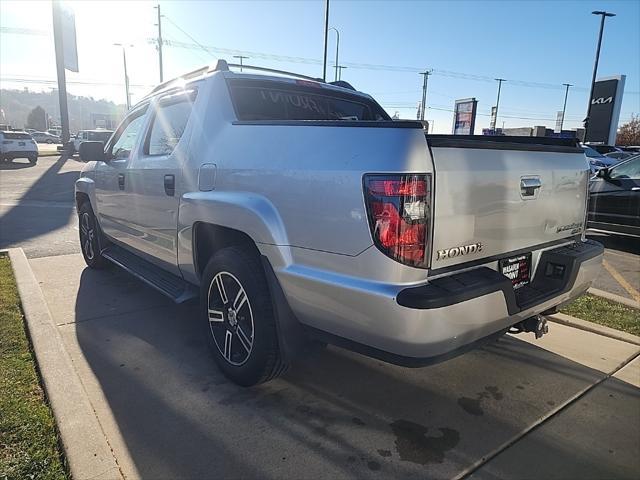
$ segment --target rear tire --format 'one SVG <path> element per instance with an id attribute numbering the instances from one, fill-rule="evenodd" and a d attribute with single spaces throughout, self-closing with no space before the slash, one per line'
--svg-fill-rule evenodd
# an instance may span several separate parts
<path id="1" fill-rule="evenodd" d="M 85 201 L 80 206 L 78 210 L 80 243 L 82 254 L 86 263 L 90 268 L 99 269 L 105 268 L 109 263 L 101 254 L 101 244 L 100 239 L 101 233 L 97 221 L 93 212 L 89 201 Z"/>
<path id="2" fill-rule="evenodd" d="M 217 252 L 209 261 L 203 275 L 201 286 L 201 322 L 211 351 L 218 366 L 227 378 L 241 386 L 250 386 L 271 380 L 284 372 L 287 366 L 283 360 L 279 348 L 275 315 L 264 270 L 257 257 L 245 249 L 238 247 L 228 247 Z"/>

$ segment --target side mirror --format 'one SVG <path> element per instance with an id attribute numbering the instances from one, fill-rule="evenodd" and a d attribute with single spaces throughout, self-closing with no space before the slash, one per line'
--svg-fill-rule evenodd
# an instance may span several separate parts
<path id="1" fill-rule="evenodd" d="M 97 141 L 86 141 L 82 142 L 79 148 L 79 155 L 81 160 L 86 162 L 93 161 L 106 161 L 106 156 L 104 150 L 104 146 L 103 142 Z"/>
<path id="2" fill-rule="evenodd" d="M 609 169 L 605 167 L 600 169 L 599 169 L 596 174 L 597 177 L 605 179 L 609 178 Z"/>

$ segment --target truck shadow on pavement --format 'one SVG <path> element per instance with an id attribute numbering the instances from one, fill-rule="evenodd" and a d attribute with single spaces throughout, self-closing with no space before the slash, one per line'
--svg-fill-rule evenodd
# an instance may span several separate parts
<path id="1" fill-rule="evenodd" d="M 76 322 L 62 327 L 64 341 L 70 346 L 72 358 L 125 476 L 152 478 L 361 478 L 452 478 L 588 386 L 603 378 L 604 374 L 509 336 L 491 345 L 445 363 L 422 369 L 403 369 L 332 347 L 311 349 L 280 379 L 252 388 L 241 388 L 227 381 L 214 364 L 204 339 L 205 332 L 197 322 L 197 304 L 176 305 L 126 273 L 114 268 L 101 271 L 86 269 L 82 272 L 75 307 Z M 603 463 L 599 457 L 584 456 L 570 440 L 553 443 L 542 437 L 536 448 L 564 461 L 565 472 L 577 459 L 586 469 L 619 477 L 637 466 Z M 536 469 L 514 471 L 509 465 L 499 470 L 487 470 L 486 478 L 537 476 Z M 578 447 L 588 450 L 593 444 L 587 433 Z M 619 395 L 620 386 L 616 385 L 611 394 Z M 583 429 L 593 428 L 593 423 L 584 422 Z M 540 458 L 529 453 L 534 464 Z"/>
<path id="2" fill-rule="evenodd" d="M 61 228 L 67 225 L 74 209 L 74 184 L 78 177 L 78 171 L 59 172 L 68 160 L 68 156 L 61 156 L 47 168 L 41 176 L 34 182 L 4 214 L 0 215 L 0 249 L 10 245 L 20 245 L 27 241 Z M 8 173 L 3 172 L 2 183 L 9 182 L 10 178 Z M 26 167 L 21 167 L 6 169 L 15 170 Z M 7 195 L 5 190 L 3 197 Z M 12 164 L 17 166 L 22 164 Z"/>

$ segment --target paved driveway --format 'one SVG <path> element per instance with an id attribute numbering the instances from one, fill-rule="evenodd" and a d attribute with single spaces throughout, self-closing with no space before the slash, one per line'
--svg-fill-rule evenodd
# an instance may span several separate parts
<path id="1" fill-rule="evenodd" d="M 85 268 L 80 254 L 30 259 L 30 263 L 121 469 L 127 478 L 451 478 L 470 474 L 483 478 L 529 477 L 586 478 L 633 478 L 640 470 L 640 358 L 620 371 L 619 367 L 640 353 L 640 347 L 553 323 L 550 334 L 538 343 L 527 337 L 506 337 L 499 342 L 437 366 L 419 370 L 396 367 L 335 348 L 309 351 L 283 378 L 248 390 L 229 383 L 217 370 L 207 350 L 194 305 L 176 305 L 119 269 L 96 271 Z"/>

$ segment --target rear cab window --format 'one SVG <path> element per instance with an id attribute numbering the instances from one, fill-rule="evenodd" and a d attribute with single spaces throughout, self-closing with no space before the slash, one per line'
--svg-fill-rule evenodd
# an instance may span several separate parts
<path id="1" fill-rule="evenodd" d="M 308 81 L 287 82 L 274 80 L 228 79 L 232 100 L 238 120 L 243 121 L 314 121 L 387 121 L 391 118 L 375 101 L 359 95 L 324 87 L 319 83 Z"/>

